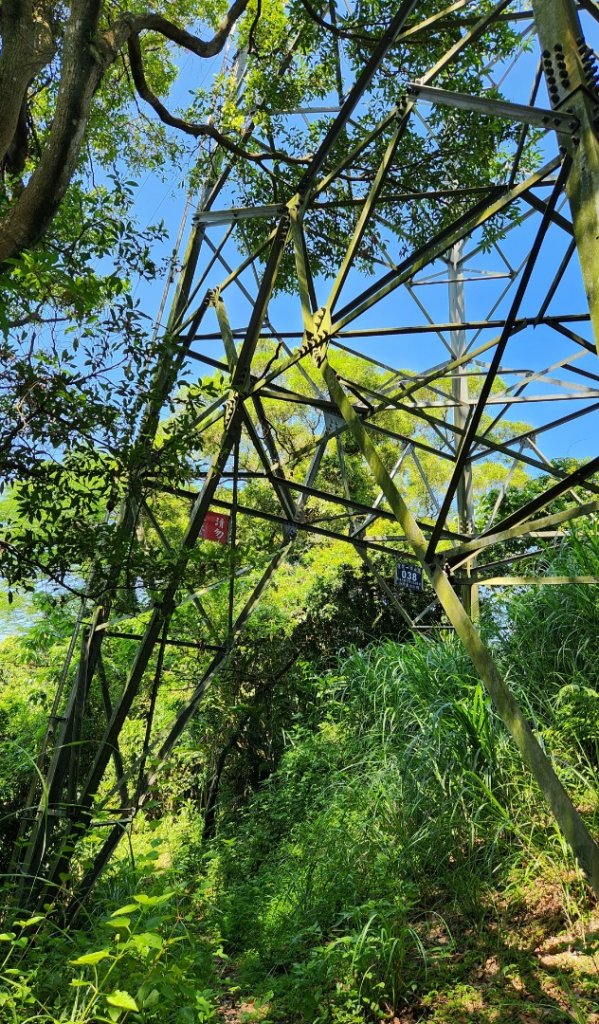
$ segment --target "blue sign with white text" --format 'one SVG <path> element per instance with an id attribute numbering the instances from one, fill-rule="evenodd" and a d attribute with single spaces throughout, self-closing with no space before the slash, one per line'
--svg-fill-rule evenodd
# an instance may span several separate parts
<path id="1" fill-rule="evenodd" d="M 423 582 L 422 569 L 414 564 L 398 562 L 395 569 L 395 585 L 416 591 L 422 591 L 423 587 Z"/>

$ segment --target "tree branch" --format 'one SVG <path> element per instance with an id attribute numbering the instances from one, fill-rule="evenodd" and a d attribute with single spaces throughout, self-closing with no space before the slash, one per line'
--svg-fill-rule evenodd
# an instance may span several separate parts
<path id="1" fill-rule="evenodd" d="M 257 163 L 262 163 L 267 160 L 277 160 L 290 164 L 304 164 L 308 162 L 308 157 L 291 157 L 278 150 L 257 153 L 244 149 L 209 123 L 193 124 L 173 115 L 150 88 L 146 80 L 139 36 L 133 33 L 127 41 L 129 59 L 134 85 L 140 97 L 150 105 L 162 122 L 196 138 L 209 137 L 235 156 Z"/>
<path id="2" fill-rule="evenodd" d="M 37 10 L 35 19 L 31 1 L 6 0 L 1 9 L 0 22 L 2 45 L 0 56 L 0 162 L 4 163 L 14 145 L 26 100 L 28 87 L 33 79 L 54 57 L 55 47 L 52 29 L 48 19 L 44 19 Z M 23 149 L 22 139 L 18 148 Z"/>
<path id="3" fill-rule="evenodd" d="M 375 44 L 381 38 L 378 36 L 367 35 L 345 29 L 325 20 L 314 8 L 308 0 L 300 0 L 311 19 L 317 24 L 334 35 L 339 38 L 348 39 Z"/>
<path id="4" fill-rule="evenodd" d="M 235 156 L 259 164 L 272 160 L 301 165 L 307 160 L 277 152 L 253 153 L 244 149 L 209 124 L 193 125 L 171 114 L 149 87 L 145 79 L 139 34 L 150 30 L 205 59 L 220 52 L 235 23 L 247 7 L 248 0 L 234 0 L 211 40 L 204 41 L 160 15 L 127 13 L 102 35 L 99 31 L 99 19 L 104 0 L 72 0 L 64 34 L 60 80 L 53 122 L 36 168 L 0 224 L 0 264 L 35 244 L 53 219 L 76 170 L 90 116 L 93 97 L 106 71 L 124 48 L 128 49 L 136 89 L 166 124 L 195 137 L 209 137 Z M 12 145 L 29 84 L 55 53 L 52 4 L 27 0 L 5 0 L 0 7 L 0 28 L 2 35 L 0 68 L 0 162 Z"/>
<path id="5" fill-rule="evenodd" d="M 156 32 L 180 46 L 203 58 L 215 56 L 221 51 L 235 23 L 247 7 L 248 0 L 235 0 L 222 20 L 212 40 L 204 41 L 160 15 L 155 13 L 141 14 L 127 14 L 121 17 L 114 30 L 114 44 L 119 50 L 129 36 L 146 30 Z"/>
<path id="6" fill-rule="evenodd" d="M 62 61 L 62 71 L 53 123 L 41 158 L 27 185 L 0 225 L 0 263 L 36 242 L 56 213 L 76 168 L 90 114 L 92 100 L 106 66 L 93 41 L 98 38 L 97 31 L 102 0 L 72 0 L 70 13 L 65 32 Z"/>

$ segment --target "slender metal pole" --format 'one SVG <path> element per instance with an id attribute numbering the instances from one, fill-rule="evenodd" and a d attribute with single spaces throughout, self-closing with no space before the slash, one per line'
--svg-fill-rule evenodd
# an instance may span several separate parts
<path id="1" fill-rule="evenodd" d="M 466 323 L 464 275 L 463 270 L 464 242 L 461 240 L 453 245 L 450 251 L 448 265 L 449 321 L 454 324 Z M 468 458 L 465 462 L 456 493 L 459 523 L 458 529 L 460 533 L 470 535 L 474 534 L 474 505 L 472 471 L 472 461 Z M 454 423 L 458 430 L 465 431 L 469 412 L 469 385 L 467 375 L 458 370 L 451 376 L 452 394 L 455 404 L 453 416 Z M 462 602 L 467 613 L 476 621 L 479 616 L 479 593 L 478 586 L 465 584 L 459 588 Z M 466 331 L 461 327 L 448 332 L 452 358 L 459 359 L 465 356 L 467 345 Z M 473 560 L 466 564 L 465 571 L 468 577 L 471 573 Z M 459 445 L 460 434 L 456 433 L 455 441 L 456 451 Z"/>

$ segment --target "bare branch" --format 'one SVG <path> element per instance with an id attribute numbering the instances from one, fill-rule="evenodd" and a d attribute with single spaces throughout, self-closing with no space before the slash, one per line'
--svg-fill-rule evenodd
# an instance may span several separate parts
<path id="1" fill-rule="evenodd" d="M 162 122 L 196 138 L 205 137 L 211 138 L 229 152 L 240 158 L 260 164 L 268 160 L 277 160 L 290 164 L 304 164 L 308 162 L 308 157 L 291 157 L 278 150 L 257 153 L 244 149 L 209 123 L 196 124 L 188 122 L 172 114 L 150 88 L 146 80 L 139 36 L 133 33 L 127 42 L 131 71 L 135 87 L 140 97 L 150 105 Z"/>
<path id="2" fill-rule="evenodd" d="M 127 14 L 121 17 L 114 30 L 114 40 L 118 49 L 129 36 L 146 30 L 156 32 L 180 46 L 203 58 L 215 56 L 221 51 L 235 23 L 247 7 L 248 0 L 235 0 L 222 20 L 212 40 L 204 41 L 160 15 L 155 13 L 141 14 Z M 111 41 L 107 35 L 107 41 Z"/>
<path id="3" fill-rule="evenodd" d="M 378 42 L 380 38 L 379 36 L 368 35 L 345 29 L 331 22 L 326 21 L 315 9 L 308 0 L 300 0 L 309 16 L 313 21 L 336 37 L 344 39 L 349 39 L 361 42 L 374 43 Z"/>

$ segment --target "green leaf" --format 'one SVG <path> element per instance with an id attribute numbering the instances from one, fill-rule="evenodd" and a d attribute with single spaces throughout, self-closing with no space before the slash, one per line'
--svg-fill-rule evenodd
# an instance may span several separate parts
<path id="1" fill-rule="evenodd" d="M 131 941 L 136 945 L 161 950 L 163 946 L 163 940 L 159 934 L 152 932 L 144 932 L 133 936 Z"/>
<path id="2" fill-rule="evenodd" d="M 111 954 L 108 950 L 105 949 L 83 955 L 69 962 L 74 966 L 95 965 L 107 958 L 110 958 Z"/>
<path id="3" fill-rule="evenodd" d="M 106 1000 L 109 1005 L 125 1010 L 138 1011 L 138 1006 L 134 998 L 126 991 L 116 989 L 110 995 L 106 996 Z"/>
<path id="4" fill-rule="evenodd" d="M 143 1005 L 144 1009 L 151 1008 L 159 1003 L 160 999 L 160 994 L 158 990 L 154 987 L 149 993 L 143 1000 Z"/>
<path id="5" fill-rule="evenodd" d="M 19 920 L 15 922 L 18 925 L 23 928 L 30 927 L 41 922 L 46 919 L 44 915 L 36 915 L 26 920 Z"/>
<path id="6" fill-rule="evenodd" d="M 138 904 L 130 903 L 125 905 L 112 913 L 110 918 L 113 918 L 129 914 L 134 912 L 138 912 L 140 908 Z"/>
<path id="7" fill-rule="evenodd" d="M 150 896 L 146 894 L 142 894 L 134 895 L 134 900 L 139 904 L 143 906 L 155 906 L 168 901 L 175 894 L 173 890 L 159 896 Z"/>
<path id="8" fill-rule="evenodd" d="M 113 919 L 112 919 L 105 922 L 105 925 L 116 929 L 120 928 L 124 928 L 129 929 L 132 920 L 128 917 L 118 917 Z"/>
<path id="9" fill-rule="evenodd" d="M 5 932 L 0 934 L 0 941 L 4 941 L 11 942 L 16 938 L 16 933 L 12 932 Z"/>

